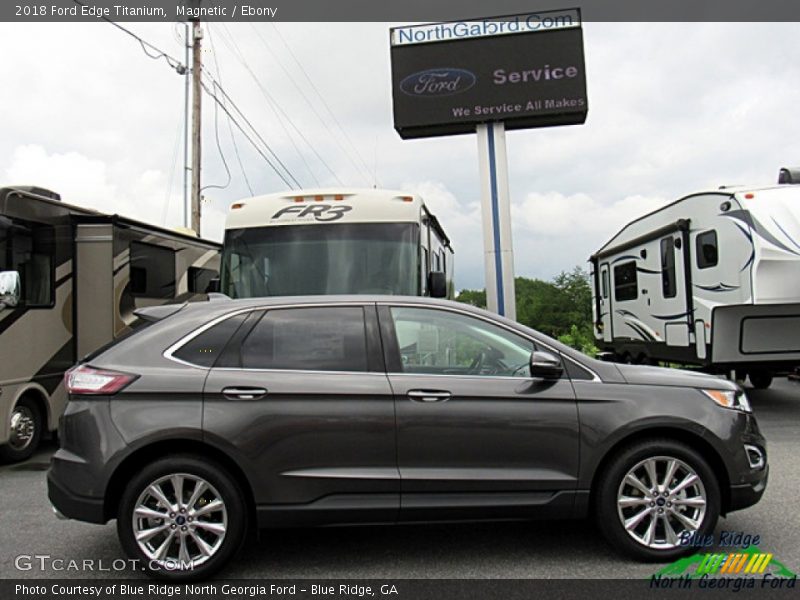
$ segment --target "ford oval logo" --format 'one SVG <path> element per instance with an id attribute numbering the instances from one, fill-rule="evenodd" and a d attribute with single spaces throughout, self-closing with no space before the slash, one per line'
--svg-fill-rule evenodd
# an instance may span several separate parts
<path id="1" fill-rule="evenodd" d="M 437 69 L 431 69 L 415 73 L 404 78 L 400 84 L 401 91 L 407 95 L 419 97 L 435 97 L 452 95 L 464 92 L 474 86 L 477 78 L 474 73 L 464 69 L 450 68 L 441 68 Z"/>

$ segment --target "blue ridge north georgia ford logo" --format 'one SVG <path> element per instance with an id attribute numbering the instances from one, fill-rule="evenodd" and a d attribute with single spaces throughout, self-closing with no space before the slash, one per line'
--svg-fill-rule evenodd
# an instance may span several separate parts
<path id="1" fill-rule="evenodd" d="M 475 74 L 465 69 L 455 68 L 440 68 L 436 69 L 430 69 L 409 75 L 402 80 L 400 84 L 401 91 L 409 96 L 422 97 L 437 97 L 453 95 L 464 92 L 474 86 L 477 79 Z"/>

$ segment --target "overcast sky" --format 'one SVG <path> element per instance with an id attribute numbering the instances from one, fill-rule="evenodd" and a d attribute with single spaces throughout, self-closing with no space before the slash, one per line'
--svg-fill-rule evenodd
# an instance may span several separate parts
<path id="1" fill-rule="evenodd" d="M 547 278 L 581 264 L 624 223 L 680 195 L 721 184 L 776 182 L 779 167 L 800 164 L 800 24 L 664 23 L 585 23 L 584 30 L 589 106 L 586 125 L 509 132 L 508 146 L 516 275 Z M 347 186 L 379 186 L 420 191 L 454 242 L 457 289 L 484 287 L 476 136 L 472 135 L 401 141 L 392 126 L 388 24 L 295 23 L 211 24 L 205 40 L 205 66 L 223 85 L 255 127 L 304 187 L 337 184 L 332 172 Z M 150 60 L 135 41 L 106 22 L 82 24 L 0 24 L 2 135 L 0 139 L 0 184 L 33 184 L 54 189 L 68 202 L 172 227 L 182 224 L 182 159 L 183 79 L 162 60 Z M 234 152 L 227 120 L 220 113 L 217 132 L 233 178 L 226 189 L 207 189 L 202 236 L 220 240 L 229 203 L 250 195 Z M 237 131 L 235 137 L 244 170 L 256 194 L 283 191 L 286 186 Z M 227 178 L 216 146 L 213 103 L 204 97 L 203 184 L 225 184 Z M 127 27 L 170 54 L 182 58 L 182 25 L 126 23 Z M 305 77 L 306 73 L 324 98 L 325 106 Z"/>

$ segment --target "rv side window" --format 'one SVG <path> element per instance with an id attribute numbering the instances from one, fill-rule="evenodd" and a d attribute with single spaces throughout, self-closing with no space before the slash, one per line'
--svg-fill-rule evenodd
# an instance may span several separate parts
<path id="1" fill-rule="evenodd" d="M 170 299 L 175 297 L 175 260 L 174 251 L 168 248 L 139 242 L 130 242 L 130 287 L 132 295 L 162 299 Z"/>
<path id="2" fill-rule="evenodd" d="M 662 239 L 660 244 L 661 256 L 662 292 L 664 298 L 673 298 L 677 295 L 675 256 L 675 242 L 673 237 L 671 236 Z"/>
<path id="3" fill-rule="evenodd" d="M 697 235 L 696 242 L 697 265 L 700 270 L 718 265 L 718 250 L 717 235 L 715 230 L 711 230 Z"/>
<path id="4" fill-rule="evenodd" d="M 0 271 L 16 271 L 19 275 L 21 286 L 20 306 L 29 307 L 50 307 L 54 305 L 54 254 L 55 244 L 54 227 L 37 223 L 4 217 L 0 217 Z"/>
<path id="5" fill-rule="evenodd" d="M 622 301 L 633 300 L 638 297 L 638 286 L 636 265 L 635 261 L 631 261 L 614 267 L 614 297 L 615 301 Z"/>
<path id="6" fill-rule="evenodd" d="M 211 280 L 219 276 L 219 274 L 215 270 L 196 267 L 189 267 L 188 272 L 188 291 L 191 293 L 205 293 Z"/>
<path id="7" fill-rule="evenodd" d="M 601 278 L 602 296 L 604 298 L 608 298 L 608 290 L 609 286 L 608 275 L 608 270 L 603 270 L 601 274 Z"/>

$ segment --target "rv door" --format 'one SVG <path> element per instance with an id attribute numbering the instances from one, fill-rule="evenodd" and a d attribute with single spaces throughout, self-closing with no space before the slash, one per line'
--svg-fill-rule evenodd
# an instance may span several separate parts
<path id="1" fill-rule="evenodd" d="M 685 347 L 689 345 L 690 339 L 690 320 L 688 315 L 686 282 L 683 252 L 689 251 L 683 245 L 681 235 L 677 232 L 666 235 L 659 242 L 661 273 L 660 294 L 653 294 L 653 302 L 650 308 L 650 312 L 655 331 L 661 334 L 667 345 Z M 658 331 L 659 325 L 663 326 L 663 331 Z"/>

